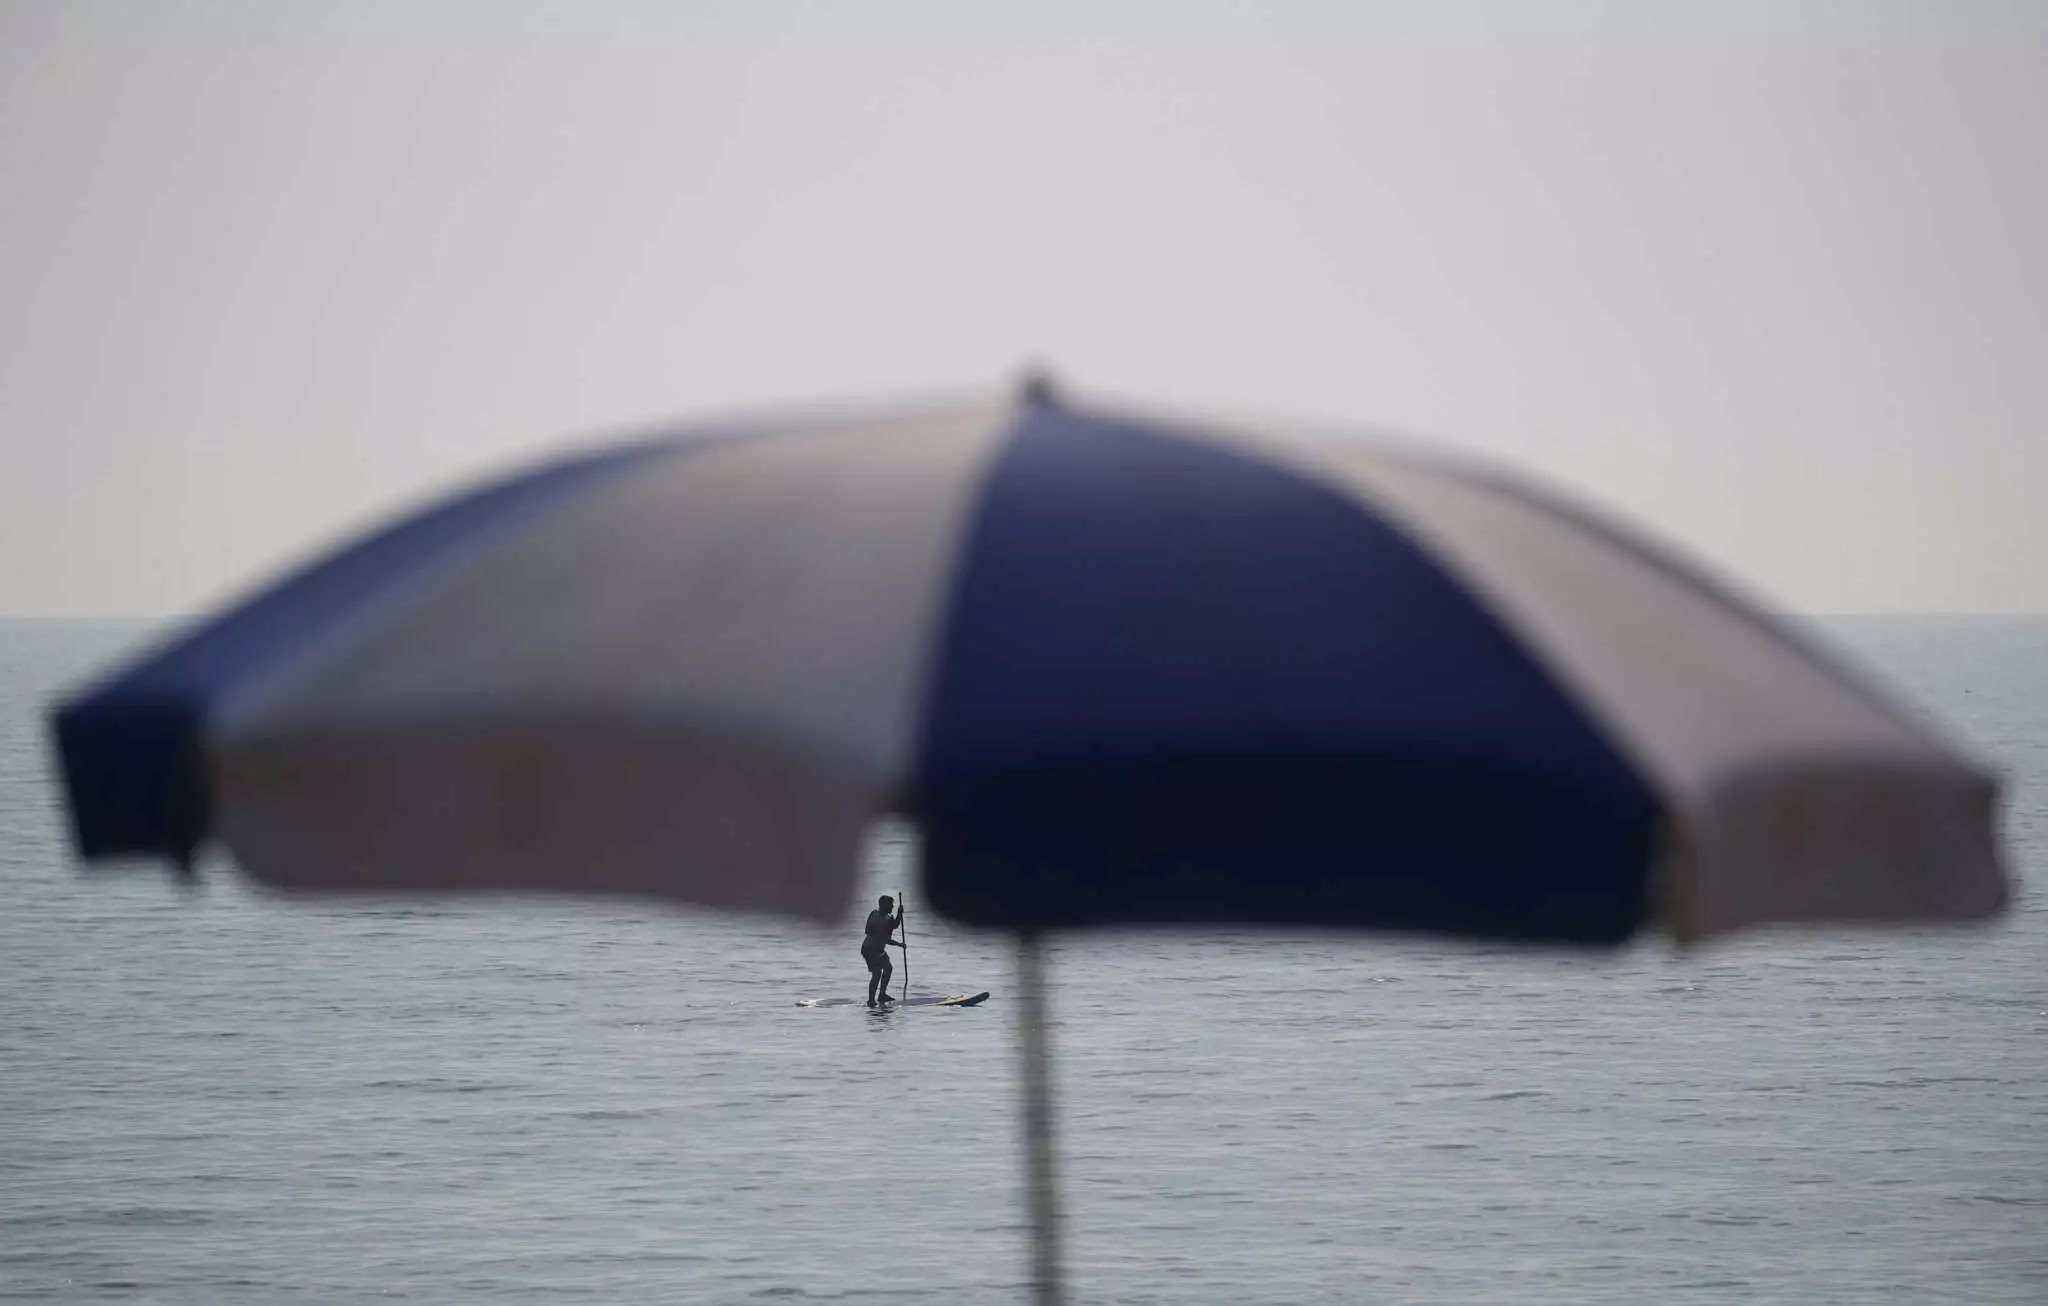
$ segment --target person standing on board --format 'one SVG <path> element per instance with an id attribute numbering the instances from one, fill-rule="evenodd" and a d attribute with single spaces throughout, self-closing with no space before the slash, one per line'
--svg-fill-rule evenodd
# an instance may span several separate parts
<path id="1" fill-rule="evenodd" d="M 878 1001 L 885 1004 L 896 1000 L 887 993 L 887 987 L 893 972 L 893 965 L 886 953 L 886 946 L 902 947 L 903 943 L 890 937 L 903 921 L 902 911 L 897 907 L 892 918 L 891 909 L 896 906 L 891 896 L 885 895 L 879 899 L 879 909 L 871 912 L 867 919 L 861 952 L 870 973 L 867 1006 L 875 1007 Z"/>

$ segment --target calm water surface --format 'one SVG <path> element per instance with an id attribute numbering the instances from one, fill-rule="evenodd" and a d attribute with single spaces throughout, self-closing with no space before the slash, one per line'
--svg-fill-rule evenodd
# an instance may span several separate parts
<path id="1" fill-rule="evenodd" d="M 999 939 L 936 930 L 913 911 L 911 966 L 918 990 L 994 989 L 981 1010 L 797 1010 L 793 999 L 860 991 L 856 925 L 830 935 L 702 914 L 548 904 L 312 906 L 263 898 L 220 875 L 192 894 L 146 874 L 79 878 L 66 858 L 37 715 L 49 692 L 135 640 L 137 627 L 0 622 L 0 1300 L 194 1303 L 802 1300 L 1018 1301 L 1024 1265 L 1009 959 Z M 2048 919 L 2037 886 L 2008 921 L 1988 930 L 1755 937 L 1682 960 L 1654 943 L 1608 959 L 1336 937 L 1137 935 L 1063 942 L 1054 949 L 1058 1089 L 1074 1295 L 1082 1302 L 2042 1303 L 2048 1297 Z M 2040 886 L 2048 849 L 2048 619 L 1834 621 L 1825 630 L 2009 769 L 2008 840 L 2023 876 Z M 901 877 L 879 848 L 876 887 Z"/>

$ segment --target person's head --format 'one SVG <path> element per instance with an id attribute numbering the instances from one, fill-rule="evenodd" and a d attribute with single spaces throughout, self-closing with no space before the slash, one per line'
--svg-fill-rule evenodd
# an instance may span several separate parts
<path id="1" fill-rule="evenodd" d="M 888 895 L 882 895 L 879 900 L 879 906 L 881 911 L 885 913 L 889 912 L 892 908 L 894 904 L 893 898 Z"/>

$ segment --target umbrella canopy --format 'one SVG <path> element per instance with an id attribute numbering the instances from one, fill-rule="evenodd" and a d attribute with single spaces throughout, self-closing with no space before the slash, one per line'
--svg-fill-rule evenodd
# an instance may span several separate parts
<path id="1" fill-rule="evenodd" d="M 922 824 L 927 897 L 958 921 L 1023 930 L 1150 922 L 1312 924 L 1583 942 L 1617 942 L 1651 919 L 1690 939 L 1766 921 L 1957 919 L 1993 914 L 2004 902 L 1989 774 L 1761 612 L 1659 547 L 1546 490 L 1486 467 L 1381 441 L 1149 416 L 1068 400 L 1040 381 L 997 400 L 683 433 L 553 463 L 433 506 L 280 581 L 61 705 L 54 719 L 78 846 L 90 858 L 149 853 L 183 861 L 215 839 L 258 881 L 305 890 L 625 893 L 831 919 L 849 904 L 864 825 L 880 811 L 907 811 Z"/>

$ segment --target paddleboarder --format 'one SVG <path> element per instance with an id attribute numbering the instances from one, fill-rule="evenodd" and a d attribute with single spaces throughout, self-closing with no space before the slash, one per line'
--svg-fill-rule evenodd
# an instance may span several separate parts
<path id="1" fill-rule="evenodd" d="M 886 992 L 893 971 L 893 964 L 886 953 L 886 946 L 904 947 L 901 942 L 891 937 L 903 920 L 902 910 L 888 894 L 879 898 L 879 909 L 869 912 L 861 952 L 870 974 L 867 1005 L 874 1008 L 879 1001 L 884 1004 L 897 1001 Z"/>

